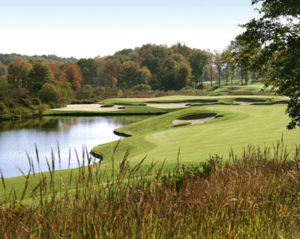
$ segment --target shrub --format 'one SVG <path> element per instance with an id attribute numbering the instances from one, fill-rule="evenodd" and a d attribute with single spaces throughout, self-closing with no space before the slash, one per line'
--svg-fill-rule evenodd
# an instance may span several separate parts
<path id="1" fill-rule="evenodd" d="M 42 113 L 50 107 L 46 104 L 40 104 L 38 107 L 38 113 L 42 114 L 40 113 Z"/>
<path id="2" fill-rule="evenodd" d="M 101 87 L 97 87 L 94 89 L 94 93 L 95 97 L 100 98 L 104 98 L 105 94 L 105 88 L 100 86 Z"/>
<path id="3" fill-rule="evenodd" d="M 210 88 L 210 91 L 214 91 L 218 89 L 220 87 L 218 86 L 214 86 Z"/>
<path id="4" fill-rule="evenodd" d="M 21 106 L 15 106 L 15 107 L 11 109 L 11 114 L 12 112 L 13 117 L 17 118 L 21 118 L 26 117 L 32 115 L 32 111 L 29 109 L 25 107 Z"/>
<path id="5" fill-rule="evenodd" d="M 60 95 L 58 90 L 53 84 L 49 83 L 45 83 L 42 87 L 39 93 L 40 97 L 42 101 L 47 103 L 52 102 L 59 102 L 60 98 Z"/>
<path id="6" fill-rule="evenodd" d="M 1 119 L 3 117 L 7 117 L 9 114 L 10 113 L 6 105 L 2 102 L 0 102 L 0 111 Z"/>
<path id="7" fill-rule="evenodd" d="M 30 98 L 28 97 L 23 97 L 19 98 L 19 103 L 23 106 L 29 108 L 31 108 L 32 104 L 32 102 Z"/>
<path id="8" fill-rule="evenodd" d="M 39 98 L 33 98 L 31 101 L 33 105 L 37 105 L 36 106 L 41 104 L 41 102 Z"/>
<path id="9" fill-rule="evenodd" d="M 142 91 L 151 91 L 151 86 L 147 84 L 139 84 L 133 87 L 133 90 Z"/>

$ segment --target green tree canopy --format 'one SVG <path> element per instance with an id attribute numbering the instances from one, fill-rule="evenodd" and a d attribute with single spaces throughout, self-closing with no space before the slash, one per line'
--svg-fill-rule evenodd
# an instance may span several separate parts
<path id="1" fill-rule="evenodd" d="M 34 93 L 37 94 L 42 87 L 45 83 L 50 81 L 54 79 L 53 73 L 52 72 L 50 68 L 45 62 L 37 61 L 38 62 L 34 62 L 33 65 L 32 69 L 29 74 L 29 78 L 27 83 L 26 85 L 29 90 Z"/>
<path id="2" fill-rule="evenodd" d="M 8 65 L 7 69 L 7 73 L 6 78 L 9 84 L 10 84 L 17 88 L 26 87 L 26 85 L 28 81 L 29 75 L 32 69 L 32 65 L 28 62 L 24 60 L 21 60 L 17 59 Z"/>
<path id="3" fill-rule="evenodd" d="M 148 84 L 150 81 L 151 77 L 151 73 L 147 67 L 140 67 L 139 63 L 133 62 L 126 62 L 122 67 L 119 78 L 118 85 L 122 88 L 126 88 L 126 89 L 134 87 L 135 85 L 144 84 Z"/>
<path id="4" fill-rule="evenodd" d="M 97 73 L 97 65 L 95 60 L 93 59 L 80 59 L 77 63 L 78 67 L 79 66 L 81 74 L 83 79 L 82 84 L 94 84 L 94 78 L 96 77 Z"/>
<path id="5" fill-rule="evenodd" d="M 175 54 L 173 55 L 168 57 L 164 59 L 161 63 L 159 67 L 159 75 L 161 79 L 160 84 L 160 88 L 166 90 L 179 90 L 186 86 L 188 83 L 190 79 L 191 75 L 191 71 L 192 71 L 190 66 L 186 59 L 181 55 L 179 54 Z"/>
<path id="6" fill-rule="evenodd" d="M 199 50 L 193 50 L 192 54 L 190 58 L 190 64 L 192 69 L 192 73 L 195 79 L 200 82 L 201 86 L 203 84 L 202 77 L 203 74 L 209 62 L 209 57 L 207 53 L 207 52 Z"/>
<path id="7" fill-rule="evenodd" d="M 278 93 L 290 97 L 287 112 L 291 118 L 288 128 L 293 128 L 297 125 L 300 126 L 300 104 L 299 100 L 300 94 L 300 0 L 252 0 L 252 4 L 262 3 L 259 11 L 262 16 L 258 19 L 253 19 L 249 22 L 243 25 L 245 32 L 236 38 L 237 42 L 242 46 L 240 53 L 241 57 L 248 56 L 252 57 L 249 64 L 253 71 L 259 72 L 259 76 L 263 78 L 266 85 L 273 85 Z"/>
<path id="8" fill-rule="evenodd" d="M 0 81 L 2 77 L 3 76 L 6 74 L 6 68 L 0 61 Z"/>

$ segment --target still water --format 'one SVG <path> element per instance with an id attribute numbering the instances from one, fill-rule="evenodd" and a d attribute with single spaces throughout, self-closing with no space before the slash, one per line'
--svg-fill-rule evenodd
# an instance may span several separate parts
<path id="1" fill-rule="evenodd" d="M 0 122 L 0 169 L 2 170 L 4 177 L 12 177 L 22 175 L 20 168 L 26 175 L 30 168 L 27 153 L 32 160 L 34 164 L 35 171 L 48 171 L 48 167 L 46 161 L 46 157 L 50 162 L 53 157 L 51 153 L 52 149 L 55 160 L 55 169 L 62 169 L 78 167 L 78 162 L 75 151 L 77 151 L 79 158 L 82 164 L 82 152 L 90 151 L 96 145 L 120 139 L 120 137 L 114 134 L 113 130 L 128 124 L 141 120 L 146 117 L 120 117 L 46 117 L 28 120 Z M 37 165 L 35 144 L 38 150 L 40 161 L 40 166 Z M 61 163 L 58 157 L 58 146 L 59 144 Z"/>

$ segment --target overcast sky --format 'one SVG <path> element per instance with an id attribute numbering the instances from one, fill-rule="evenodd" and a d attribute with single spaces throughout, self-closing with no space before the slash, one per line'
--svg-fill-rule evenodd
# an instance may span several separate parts
<path id="1" fill-rule="evenodd" d="M 31 55 L 52 54 L 65 57 L 75 56 L 73 57 L 81 58 L 110 55 L 124 48 L 133 48 L 148 43 L 171 45 L 180 42 L 194 48 L 218 50 L 224 49 L 236 35 L 243 31 L 238 25 L 246 22 L 258 14 L 251 5 L 251 0 L 115 0 L 26 0 L 0 0 L 0 53 L 15 53 Z"/>

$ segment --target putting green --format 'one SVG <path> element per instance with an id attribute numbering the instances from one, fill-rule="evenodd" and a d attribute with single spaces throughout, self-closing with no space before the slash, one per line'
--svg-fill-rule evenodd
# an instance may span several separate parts
<path id="1" fill-rule="evenodd" d="M 185 163 L 194 163 L 207 160 L 209 156 L 216 154 L 227 157 L 231 148 L 237 153 L 241 153 L 242 149 L 249 145 L 260 146 L 270 146 L 277 143 L 283 135 L 284 142 L 289 148 L 293 147 L 300 142 L 300 129 L 292 130 L 285 129 L 289 119 L 285 113 L 286 106 L 282 105 L 210 105 L 212 106 L 191 107 L 141 121 L 116 130 L 120 133 L 133 136 L 125 138 L 120 141 L 119 147 L 115 155 L 115 160 L 120 160 L 127 150 L 131 153 L 129 157 L 131 162 L 138 162 L 147 154 L 146 162 L 161 162 L 166 160 L 166 165 L 171 167 L 176 164 L 178 150 L 180 147 L 180 162 Z M 185 125 L 178 127 L 172 127 L 172 121 L 184 116 L 198 114 L 204 113 L 217 113 L 218 117 L 203 124 L 193 125 Z M 117 142 L 113 142 L 95 147 L 92 152 L 102 155 L 104 160 L 103 164 L 111 164 L 110 160 L 113 149 Z"/>

